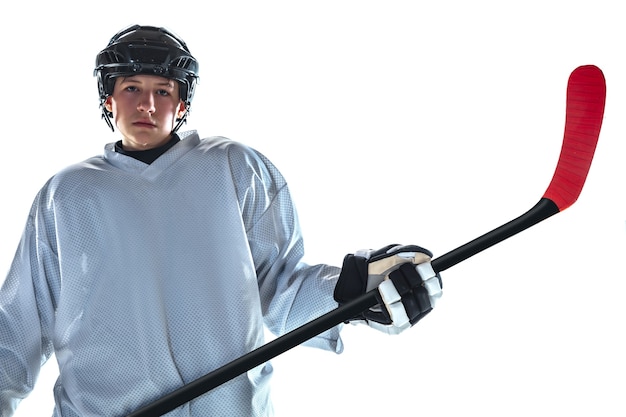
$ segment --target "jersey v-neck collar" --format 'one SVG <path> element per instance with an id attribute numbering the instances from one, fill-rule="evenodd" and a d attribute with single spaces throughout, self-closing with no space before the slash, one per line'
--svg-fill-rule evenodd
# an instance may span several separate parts
<path id="1" fill-rule="evenodd" d="M 120 153 L 115 150 L 115 142 L 105 144 L 104 155 L 105 160 L 117 168 L 130 173 L 134 173 L 142 176 L 150 180 L 154 180 L 164 171 L 199 143 L 200 139 L 196 131 L 188 131 L 179 133 L 180 141 L 167 150 L 151 164 L 147 164 L 131 156 Z"/>

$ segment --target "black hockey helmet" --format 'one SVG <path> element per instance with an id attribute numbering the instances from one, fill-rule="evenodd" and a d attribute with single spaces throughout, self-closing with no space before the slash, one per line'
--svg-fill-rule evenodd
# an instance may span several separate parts
<path id="1" fill-rule="evenodd" d="M 97 79 L 102 116 L 113 131 L 113 126 L 110 119 L 113 115 L 105 109 L 105 99 L 113 93 L 116 78 L 122 76 L 130 76 L 139 74 L 156 75 L 175 80 L 179 83 L 180 98 L 185 103 L 186 109 L 185 115 L 179 120 L 174 130 L 175 132 L 187 117 L 198 79 L 199 64 L 189 51 L 184 41 L 165 28 L 147 26 L 133 25 L 121 31 L 112 37 L 107 47 L 97 55 L 94 73 Z"/>

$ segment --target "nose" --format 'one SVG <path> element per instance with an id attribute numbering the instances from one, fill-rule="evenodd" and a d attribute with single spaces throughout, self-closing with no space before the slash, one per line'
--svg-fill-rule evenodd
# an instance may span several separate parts
<path id="1" fill-rule="evenodd" d="M 140 96 L 139 101 L 137 105 L 137 109 L 141 112 L 143 112 L 154 113 L 155 109 L 155 107 L 154 103 L 155 103 L 153 94 L 150 92 L 146 92 Z"/>

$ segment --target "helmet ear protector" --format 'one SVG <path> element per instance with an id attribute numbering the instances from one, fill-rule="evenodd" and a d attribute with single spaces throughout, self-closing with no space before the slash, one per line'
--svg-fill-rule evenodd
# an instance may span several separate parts
<path id="1" fill-rule="evenodd" d="M 131 76 L 141 74 L 160 76 L 177 81 L 179 85 L 180 99 L 184 102 L 186 109 L 184 115 L 176 123 L 173 133 L 185 122 L 190 109 L 196 85 L 199 78 L 198 73 L 199 65 L 197 61 L 190 53 L 184 41 L 165 28 L 147 26 L 133 25 L 119 32 L 111 38 L 106 48 L 97 55 L 94 73 L 97 79 L 102 117 L 110 128 L 114 130 L 111 120 L 112 114 L 105 108 L 105 101 L 113 92 L 116 78 L 122 76 Z"/>

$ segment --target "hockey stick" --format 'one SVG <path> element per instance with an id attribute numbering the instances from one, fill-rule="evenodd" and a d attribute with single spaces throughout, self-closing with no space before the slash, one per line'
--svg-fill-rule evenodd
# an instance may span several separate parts
<path id="1" fill-rule="evenodd" d="M 600 69 L 591 65 L 577 67 L 569 77 L 567 89 L 565 131 L 559 160 L 551 182 L 539 202 L 527 212 L 513 220 L 431 261 L 433 268 L 436 272 L 441 272 L 498 243 L 566 209 L 576 201 L 581 192 L 593 158 L 603 118 L 606 90 L 604 77 Z M 253 368 L 264 363 L 298 345 L 354 317 L 377 304 L 375 289 L 358 298 L 282 336 L 182 387 L 129 415 L 128 417 L 151 417 L 160 416 Z"/>

